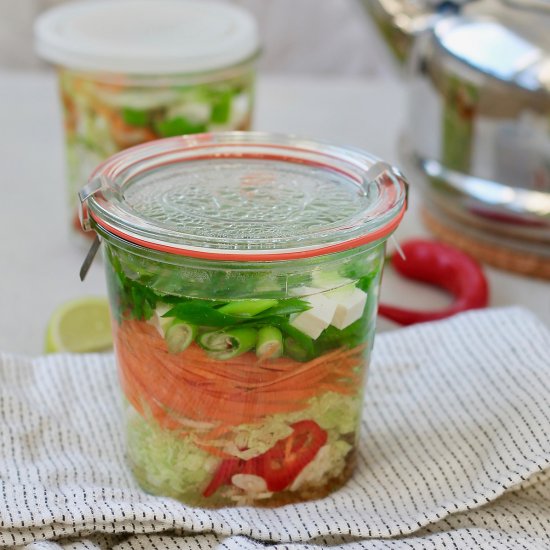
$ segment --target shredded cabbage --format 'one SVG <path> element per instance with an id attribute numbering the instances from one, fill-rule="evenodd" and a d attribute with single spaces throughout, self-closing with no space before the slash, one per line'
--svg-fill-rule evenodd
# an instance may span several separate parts
<path id="1" fill-rule="evenodd" d="M 362 399 L 360 394 L 356 394 L 352 396 L 344 395 L 334 392 L 327 392 L 319 396 L 311 399 L 309 407 L 305 411 L 300 411 L 298 420 L 305 419 L 310 419 L 315 421 L 322 428 L 330 432 L 334 431 L 341 435 L 355 432 L 358 427 L 360 420 Z"/>
<path id="2" fill-rule="evenodd" d="M 325 445 L 318 451 L 315 457 L 299 474 L 290 486 L 290 491 L 296 491 L 301 489 L 305 486 L 316 486 L 325 484 L 328 479 L 338 476 L 344 470 L 346 463 L 345 458 L 353 446 L 343 440 L 339 440 Z"/>
<path id="3" fill-rule="evenodd" d="M 199 494 L 209 482 L 220 463 L 220 459 L 202 450 L 196 446 L 191 438 L 159 427 L 153 420 L 149 421 L 145 419 L 129 406 L 127 432 L 129 453 L 132 460 L 136 477 L 144 487 L 156 493 L 179 498 L 186 493 Z"/>
<path id="4" fill-rule="evenodd" d="M 269 416 L 262 423 L 244 424 L 234 428 L 227 438 L 218 442 L 211 442 L 211 444 L 220 446 L 225 452 L 242 459 L 247 460 L 264 453 L 273 447 L 276 442 L 287 437 L 292 433 L 291 424 L 301 420 L 313 420 L 322 428 L 328 432 L 330 441 L 336 441 L 342 435 L 356 432 L 360 418 L 361 397 L 357 395 L 352 396 L 344 395 L 334 392 L 326 392 L 320 396 L 310 399 L 308 407 L 300 411 L 287 414 L 280 414 Z"/>
<path id="5" fill-rule="evenodd" d="M 326 391 L 323 395 L 311 399 L 307 408 L 293 413 L 273 415 L 267 418 L 261 423 L 237 426 L 224 439 L 208 441 L 210 445 L 217 446 L 226 452 L 245 461 L 267 452 L 280 440 L 292 434 L 291 424 L 301 420 L 313 420 L 329 434 L 326 445 L 320 449 L 313 461 L 304 468 L 289 489 L 296 492 L 303 487 L 322 486 L 330 479 L 339 476 L 345 468 L 346 457 L 352 448 L 351 444 L 341 437 L 355 432 L 359 422 L 361 402 L 360 396 L 348 396 Z M 221 460 L 195 445 L 197 436 L 183 434 L 159 427 L 153 419 L 145 419 L 128 403 L 128 447 L 136 478 L 144 488 L 153 492 L 201 504 L 201 494 L 220 465 Z M 221 491 L 217 498 L 234 498 L 247 495 L 240 487 L 230 486 Z"/>
<path id="6" fill-rule="evenodd" d="M 275 415 L 267 418 L 260 424 L 241 425 L 233 430 L 231 436 L 231 440 L 223 443 L 223 447 L 226 452 L 236 457 L 247 460 L 262 454 L 272 448 L 278 441 L 291 435 L 293 431 L 289 424 L 291 423 L 287 415 Z"/>

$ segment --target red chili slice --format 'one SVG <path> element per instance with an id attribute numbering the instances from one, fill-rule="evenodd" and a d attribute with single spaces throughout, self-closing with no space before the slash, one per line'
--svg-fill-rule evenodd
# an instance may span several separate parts
<path id="1" fill-rule="evenodd" d="M 248 462 L 257 462 L 251 468 L 250 472 L 265 479 L 269 490 L 274 492 L 286 489 L 304 468 L 308 464 L 314 459 L 318 451 L 327 442 L 327 433 L 312 420 L 304 420 L 291 425 L 294 431 L 290 436 L 277 442 L 270 450 Z M 249 466 L 247 462 L 245 469 Z"/>
<path id="2" fill-rule="evenodd" d="M 221 485 L 229 484 L 233 475 L 240 473 L 260 476 L 265 479 L 269 491 L 275 492 L 285 490 L 306 466 L 314 459 L 318 451 L 327 442 L 327 432 L 321 428 L 315 421 L 305 420 L 290 425 L 294 432 L 285 439 L 279 440 L 269 451 L 247 461 L 236 459 L 224 459 L 203 494 L 204 498 L 214 494 Z"/>
<path id="3" fill-rule="evenodd" d="M 238 459 L 224 459 L 218 468 L 209 484 L 203 492 L 203 496 L 207 498 L 213 495 L 220 486 L 230 483 L 232 477 L 240 471 L 245 461 Z"/>

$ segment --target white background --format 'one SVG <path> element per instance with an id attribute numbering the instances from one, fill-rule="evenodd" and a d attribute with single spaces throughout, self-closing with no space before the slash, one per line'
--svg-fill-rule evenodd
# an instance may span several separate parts
<path id="1" fill-rule="evenodd" d="M 257 18 L 264 47 L 261 69 L 266 72 L 292 74 L 324 74 L 374 76 L 390 73 L 392 61 L 379 39 L 359 0 L 222 0 L 240 5 L 251 11 Z M 0 68 L 17 69 L 45 68 L 35 55 L 32 46 L 32 22 L 39 13 L 48 7 L 69 2 L 71 0 L 0 0 Z"/>

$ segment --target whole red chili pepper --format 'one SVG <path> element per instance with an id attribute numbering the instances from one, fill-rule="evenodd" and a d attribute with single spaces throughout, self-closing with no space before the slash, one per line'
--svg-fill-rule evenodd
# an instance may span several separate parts
<path id="1" fill-rule="evenodd" d="M 406 278 L 440 287 L 450 292 L 454 297 L 454 302 L 448 307 L 444 309 L 425 311 L 409 309 L 380 304 L 379 309 L 379 314 L 402 325 L 406 325 L 445 318 L 462 311 L 486 307 L 488 303 L 489 294 L 487 281 L 479 264 L 467 254 L 449 245 L 432 240 L 414 239 L 403 243 L 401 247 L 406 259 L 396 254 L 392 257 L 391 262 L 395 270 Z"/>

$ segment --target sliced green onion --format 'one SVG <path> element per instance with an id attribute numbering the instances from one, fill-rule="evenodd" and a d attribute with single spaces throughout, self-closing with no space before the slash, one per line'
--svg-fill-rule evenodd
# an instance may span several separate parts
<path id="1" fill-rule="evenodd" d="M 193 341 L 197 333 L 197 327 L 194 326 L 182 321 L 176 320 L 170 324 L 165 333 L 165 339 L 169 352 L 173 354 L 177 354 L 183 352 Z"/>
<path id="2" fill-rule="evenodd" d="M 274 299 L 259 299 L 255 300 L 247 300 L 233 301 L 219 308 L 217 311 L 227 315 L 236 316 L 234 317 L 250 318 L 264 311 L 273 307 L 278 304 L 278 301 Z"/>
<path id="3" fill-rule="evenodd" d="M 232 102 L 233 94 L 229 91 L 225 91 L 227 92 L 222 93 L 213 104 L 212 108 L 211 119 L 212 122 L 218 124 L 224 124 L 228 122 L 230 117 L 231 111 Z"/>
<path id="4" fill-rule="evenodd" d="M 290 357 L 300 362 L 304 362 L 310 359 L 311 354 L 293 338 L 287 337 L 284 341 L 284 350 L 286 354 Z"/>
<path id="5" fill-rule="evenodd" d="M 238 327 L 227 330 L 222 330 L 204 333 L 199 338 L 199 343 L 207 352 L 211 357 L 222 360 L 230 359 L 241 355 L 254 348 L 257 340 L 257 332 L 254 328 L 246 327 Z"/>
<path id="6" fill-rule="evenodd" d="M 163 137 L 170 137 L 188 134 L 200 133 L 206 131 L 206 125 L 202 123 L 195 123 L 183 117 L 179 116 L 172 119 L 156 121 L 155 126 L 155 131 Z"/>
<path id="7" fill-rule="evenodd" d="M 127 107 L 122 108 L 122 117 L 125 123 L 132 126 L 140 127 L 144 127 L 148 125 L 149 121 L 149 115 L 148 111 L 144 110 L 140 110 Z"/>
<path id="8" fill-rule="evenodd" d="M 272 359 L 280 357 L 283 351 L 283 339 L 281 331 L 277 328 L 273 326 L 266 326 L 259 329 L 258 333 L 256 349 L 256 353 L 259 358 L 268 359 Z"/>

